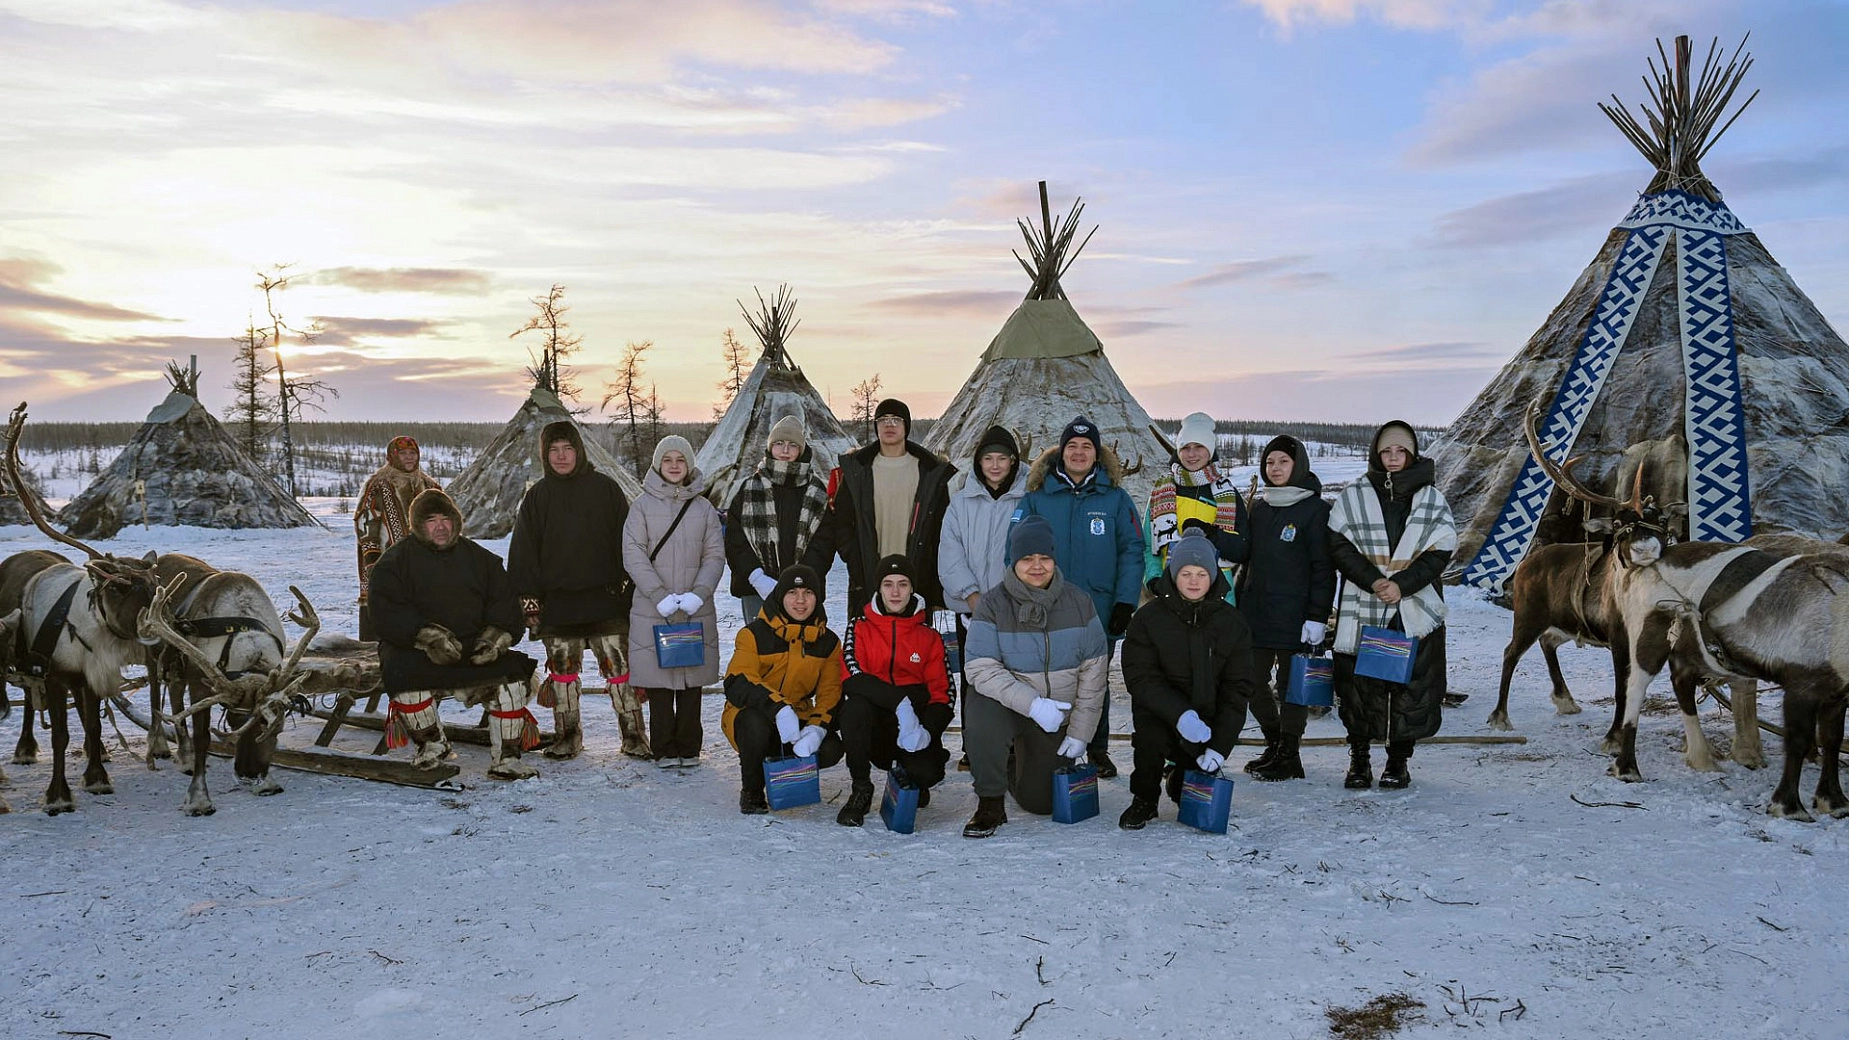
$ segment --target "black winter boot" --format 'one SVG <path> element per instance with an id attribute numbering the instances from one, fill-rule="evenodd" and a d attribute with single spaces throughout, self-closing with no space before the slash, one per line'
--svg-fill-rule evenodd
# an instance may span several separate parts
<path id="1" fill-rule="evenodd" d="M 1272 782 L 1304 778 L 1305 774 L 1300 757 L 1300 736 L 1281 735 L 1274 746 L 1276 753 L 1271 762 L 1263 768 L 1255 769 L 1248 767 L 1247 771 L 1258 781 Z"/>
<path id="2" fill-rule="evenodd" d="M 1242 768 L 1248 775 L 1259 776 L 1262 771 L 1270 768 L 1277 759 L 1279 752 L 1280 738 L 1272 734 L 1266 733 L 1266 746 L 1259 756 L 1249 761 Z"/>
<path id="3" fill-rule="evenodd" d="M 740 797 L 740 810 L 742 814 L 753 815 L 768 814 L 769 808 L 766 794 L 762 791 L 743 790 Z"/>
<path id="4" fill-rule="evenodd" d="M 853 827 L 861 827 L 871 806 L 874 790 L 871 781 L 854 781 L 848 798 L 838 814 L 837 823 L 844 826 Z"/>
<path id="5" fill-rule="evenodd" d="M 1365 744 L 1351 745 L 1351 764 L 1344 781 L 1344 788 L 1352 790 L 1365 790 L 1373 786 L 1369 747 Z"/>
<path id="6" fill-rule="evenodd" d="M 1133 797 L 1132 802 L 1120 816 L 1119 827 L 1125 830 L 1139 830 L 1158 817 L 1158 803 L 1138 797 Z"/>
<path id="7" fill-rule="evenodd" d="M 1088 752 L 1087 758 L 1090 765 L 1096 767 L 1099 779 L 1104 780 L 1116 778 L 1119 774 L 1118 769 L 1106 750 L 1094 750 Z"/>
<path id="8" fill-rule="evenodd" d="M 1379 779 L 1379 786 L 1383 789 L 1404 789 L 1412 785 L 1408 767 L 1408 761 L 1412 753 L 1413 746 L 1412 742 L 1396 742 L 1389 745 L 1387 761 Z"/>
<path id="9" fill-rule="evenodd" d="M 978 807 L 975 813 L 963 829 L 964 836 L 970 838 L 985 838 L 993 835 L 999 826 L 1007 822 L 1004 796 L 984 797 L 979 796 Z"/>

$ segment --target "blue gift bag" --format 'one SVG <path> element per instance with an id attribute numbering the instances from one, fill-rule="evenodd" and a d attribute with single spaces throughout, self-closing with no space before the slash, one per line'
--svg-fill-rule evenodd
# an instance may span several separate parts
<path id="1" fill-rule="evenodd" d="M 1334 667 L 1332 658 L 1314 656 L 1307 654 L 1297 654 L 1292 656 L 1289 680 L 1284 699 L 1288 703 L 1305 706 L 1334 706 Z"/>
<path id="2" fill-rule="evenodd" d="M 907 780 L 900 779 L 896 771 L 888 772 L 879 815 L 889 831 L 905 834 L 914 833 L 919 797 L 919 787 Z"/>
<path id="3" fill-rule="evenodd" d="M 1361 629 L 1356 661 L 1355 674 L 1394 683 L 1404 684 L 1410 681 L 1419 640 L 1392 629 L 1364 625 Z"/>
<path id="4" fill-rule="evenodd" d="M 1189 769 L 1184 775 L 1178 819 L 1181 823 L 1209 833 L 1224 834 L 1228 828 L 1233 781 L 1223 777 Z"/>
<path id="5" fill-rule="evenodd" d="M 933 627 L 938 633 L 944 645 L 946 669 L 951 676 L 959 675 L 963 665 L 962 649 L 956 625 L 957 615 L 949 611 L 940 611 L 935 614 Z"/>
<path id="6" fill-rule="evenodd" d="M 1096 768 L 1088 764 L 1061 768 L 1053 774 L 1053 804 L 1052 817 L 1055 822 L 1070 824 L 1092 818 L 1100 814 Z"/>
<path id="7" fill-rule="evenodd" d="M 704 625 L 699 622 L 653 625 L 653 634 L 658 665 L 662 669 L 697 667 L 704 663 L 705 651 Z"/>
<path id="8" fill-rule="evenodd" d="M 819 774 L 816 756 L 807 756 L 765 760 L 763 764 L 768 805 L 771 809 L 780 810 L 820 803 Z"/>

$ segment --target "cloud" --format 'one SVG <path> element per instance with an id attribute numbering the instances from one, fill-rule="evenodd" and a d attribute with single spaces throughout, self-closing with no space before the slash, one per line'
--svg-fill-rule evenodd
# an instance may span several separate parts
<path id="1" fill-rule="evenodd" d="M 1622 218 L 1631 201 L 1648 181 L 1647 174 L 1604 174 L 1577 178 L 1543 189 L 1500 196 L 1437 216 L 1435 223 L 1435 244 L 1453 249 L 1492 246 L 1520 247 L 1527 243 L 1584 233 L 1588 227 L 1603 223 L 1607 228 Z"/>
<path id="2" fill-rule="evenodd" d="M 889 21 L 909 20 L 911 16 L 918 15 L 935 18 L 955 18 L 958 13 L 954 7 L 938 0 L 818 0 L 816 5 L 819 9 L 845 15 L 868 17 Z"/>
<path id="3" fill-rule="evenodd" d="M 1309 255 L 1288 255 L 1275 257 L 1235 261 L 1218 265 L 1205 274 L 1184 280 L 1177 285 L 1183 289 L 1198 289 L 1262 279 L 1266 284 L 1283 289 L 1298 289 L 1314 287 L 1334 281 L 1334 274 L 1324 271 L 1293 271 L 1289 270 L 1311 260 Z"/>
<path id="4" fill-rule="evenodd" d="M 163 321 L 168 320 L 155 315 L 102 303 L 98 303 L 42 291 L 34 287 L 61 271 L 57 265 L 41 260 L 16 258 L 0 260 L 0 312 L 54 313 L 79 318 L 108 321 Z"/>
<path id="5" fill-rule="evenodd" d="M 879 127 L 888 127 L 923 120 L 940 115 L 957 107 L 957 103 L 950 99 L 925 100 L 884 98 L 886 99 L 866 99 L 844 103 L 822 112 L 819 117 L 824 124 L 837 131 L 850 131 Z"/>
<path id="6" fill-rule="evenodd" d="M 1150 384 L 1130 383 L 1130 390 L 1153 415 L 1182 415 L 1195 410 L 1225 410 L 1227 400 L 1240 402 L 1240 419 L 1284 421 L 1379 422 L 1398 417 L 1421 425 L 1446 426 L 1471 402 L 1497 370 L 1493 367 L 1461 365 L 1382 370 L 1289 371 L 1246 374 Z"/>
<path id="7" fill-rule="evenodd" d="M 1183 323 L 1148 320 L 1106 320 L 1098 323 L 1095 330 L 1101 338 L 1107 340 L 1131 338 L 1167 329 L 1186 328 Z"/>
<path id="8" fill-rule="evenodd" d="M 994 318 L 1004 315 L 1023 298 L 1020 292 L 972 290 L 941 290 L 875 300 L 869 306 L 876 309 L 911 316 L 931 318 L 954 317 L 973 317 Z"/>
<path id="9" fill-rule="evenodd" d="M 1242 0 L 1246 5 L 1260 9 L 1269 20 L 1287 30 L 1301 23 L 1312 22 L 1347 25 L 1361 18 L 1369 18 L 1392 26 L 1426 30 L 1480 23 L 1491 11 L 1489 0 Z"/>
<path id="10" fill-rule="evenodd" d="M 451 324 L 447 321 L 345 317 L 335 316 L 315 316 L 312 320 L 321 327 L 314 341 L 316 347 L 347 346 L 362 338 L 405 338 L 427 336 Z"/>
<path id="11" fill-rule="evenodd" d="M 1477 341 L 1457 341 L 1413 344 L 1349 353 L 1341 358 L 1370 363 L 1382 361 L 1403 364 L 1427 364 L 1440 363 L 1453 367 L 1459 362 L 1500 361 L 1493 346 L 1489 343 Z"/>
<path id="12" fill-rule="evenodd" d="M 400 292 L 442 294 L 473 294 L 487 291 L 492 283 L 492 276 L 486 271 L 457 268 L 389 268 L 337 267 L 312 273 L 298 280 L 309 284 L 336 285 L 371 293 Z"/>

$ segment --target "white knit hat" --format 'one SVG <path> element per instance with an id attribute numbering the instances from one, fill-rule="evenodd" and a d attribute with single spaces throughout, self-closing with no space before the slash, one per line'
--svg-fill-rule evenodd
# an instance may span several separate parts
<path id="1" fill-rule="evenodd" d="M 654 448 L 651 463 L 651 469 L 659 471 L 664 455 L 670 451 L 680 451 L 687 461 L 691 471 L 695 454 L 689 442 L 683 437 L 679 435 L 669 435 L 661 439 Z"/>
<path id="2" fill-rule="evenodd" d="M 1184 447 L 1189 444 L 1199 444 L 1217 453 L 1218 444 L 1214 419 L 1205 412 L 1195 412 L 1184 418 L 1175 441 L 1176 448 Z"/>

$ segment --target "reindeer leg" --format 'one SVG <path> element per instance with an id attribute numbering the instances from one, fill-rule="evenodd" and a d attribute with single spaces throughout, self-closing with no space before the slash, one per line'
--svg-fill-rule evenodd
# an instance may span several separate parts
<path id="1" fill-rule="evenodd" d="M 1703 772 L 1719 771 L 1712 748 L 1701 727 L 1696 698 L 1700 677 L 1694 669 L 1679 661 L 1671 664 L 1671 681 L 1681 712 L 1685 733 L 1684 759 L 1690 769 Z"/>
<path id="2" fill-rule="evenodd" d="M 1761 739 L 1757 703 L 1757 682 L 1753 680 L 1738 680 L 1731 683 L 1735 732 L 1731 758 L 1738 764 L 1749 769 L 1760 769 L 1766 765 L 1766 758 Z"/>
<path id="3" fill-rule="evenodd" d="M 52 776 L 44 797 L 44 810 L 47 815 L 55 815 L 76 810 L 74 798 L 66 778 L 65 760 L 69 739 L 68 719 L 64 705 L 65 692 L 62 683 L 48 679 L 40 691 L 39 701 L 48 713 L 53 756 L 53 769 Z"/>
<path id="4" fill-rule="evenodd" d="M 1624 640 L 1627 663 L 1624 694 L 1622 698 L 1622 722 L 1617 727 L 1618 746 L 1609 774 L 1627 782 L 1635 782 L 1643 780 L 1636 756 L 1636 734 L 1642 707 L 1650 680 L 1668 658 L 1668 636 L 1666 631 L 1652 633 L 1646 630 L 1633 648 L 1628 638 Z"/>
<path id="5" fill-rule="evenodd" d="M 37 760 L 38 745 L 34 735 L 36 712 L 44 710 L 45 696 L 45 684 L 41 681 L 28 686 L 21 686 L 24 693 L 24 710 L 21 716 L 20 733 L 12 760 L 16 764 L 34 764 Z"/>
<path id="6" fill-rule="evenodd" d="M 1544 635 L 1541 640 L 1544 656 L 1552 685 L 1550 698 L 1556 710 L 1556 714 L 1562 716 L 1579 714 L 1583 710 L 1574 698 L 1565 680 L 1559 664 L 1557 649 L 1565 641 Z"/>
<path id="7" fill-rule="evenodd" d="M 148 667 L 150 719 L 154 722 L 148 733 L 146 761 L 151 769 L 156 759 L 172 759 L 172 751 L 166 736 L 165 727 L 161 722 L 162 667 L 161 654 L 158 649 L 149 653 Z"/>
<path id="8" fill-rule="evenodd" d="M 85 736 L 85 749 L 87 764 L 84 776 L 84 789 L 89 793 L 99 795 L 114 793 L 104 762 L 101 722 L 101 697 L 87 680 L 78 691 L 77 702 L 79 713 Z"/>
<path id="9" fill-rule="evenodd" d="M 1817 720 L 1822 761 L 1820 778 L 1811 807 L 1817 814 L 1838 817 L 1849 816 L 1849 799 L 1845 798 L 1840 782 L 1839 755 L 1844 735 L 1846 701 L 1842 691 L 1837 690 L 1830 703 L 1821 709 Z"/>
<path id="10" fill-rule="evenodd" d="M 207 783 L 208 758 L 211 738 L 210 729 L 210 708 L 194 714 L 191 718 L 192 730 L 190 775 L 191 779 L 186 796 L 182 804 L 182 810 L 186 815 L 194 817 L 210 815 L 217 811 L 209 795 Z M 202 698 L 204 693 L 196 693 L 195 698 Z"/>
<path id="11" fill-rule="evenodd" d="M 1513 631 L 1502 657 L 1502 672 L 1498 700 L 1486 723 L 1491 730 L 1508 731 L 1513 729 L 1508 713 L 1509 692 L 1514 670 L 1521 657 L 1533 644 L 1540 634 L 1531 630 L 1533 625 L 1525 625 Z M 1525 617 L 1517 621 L 1526 621 Z"/>
<path id="12" fill-rule="evenodd" d="M 257 726 L 247 730 L 243 728 L 249 720 L 249 712 L 229 712 L 229 725 L 235 730 L 240 730 L 234 758 L 234 770 L 239 781 L 247 785 L 253 794 L 265 796 L 281 793 L 285 788 L 270 775 L 270 765 L 278 739 L 278 733 L 265 727 Z"/>
<path id="13" fill-rule="evenodd" d="M 1788 686 L 1785 695 L 1784 719 L 1786 728 L 1784 767 L 1768 808 L 1770 816 L 1814 823 L 1814 818 L 1803 804 L 1799 791 L 1803 766 L 1815 740 L 1817 707 L 1814 694 L 1810 689 Z"/>
<path id="14" fill-rule="evenodd" d="M 176 718 L 184 711 L 189 690 L 195 698 L 207 696 L 201 685 L 191 674 L 185 665 L 178 672 L 170 674 L 168 685 L 168 696 L 172 714 Z M 177 745 L 176 759 L 181 763 L 181 771 L 188 776 L 193 775 L 196 756 L 192 747 L 192 740 L 188 726 L 183 722 L 174 726 L 174 738 Z"/>

